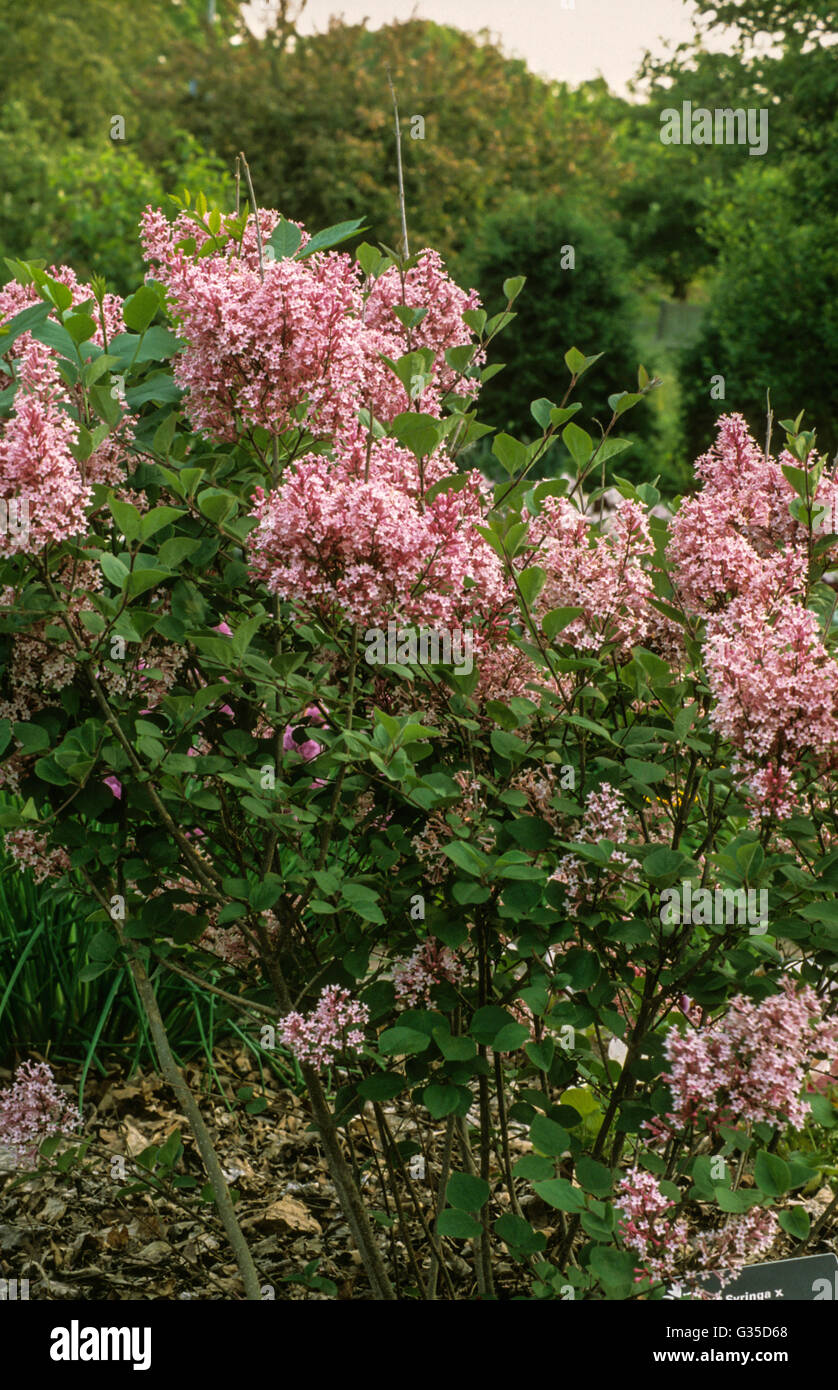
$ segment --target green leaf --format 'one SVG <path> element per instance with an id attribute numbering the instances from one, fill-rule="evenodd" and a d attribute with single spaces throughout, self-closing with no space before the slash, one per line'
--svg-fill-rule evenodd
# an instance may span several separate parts
<path id="1" fill-rule="evenodd" d="M 472 1212 L 480 1210 L 489 1198 L 490 1194 L 490 1186 L 485 1180 L 475 1175 L 463 1173 L 454 1173 L 450 1178 L 446 1191 L 446 1200 L 451 1206 L 464 1211 Z"/>
<path id="2" fill-rule="evenodd" d="M 663 847 L 658 847 L 645 856 L 643 864 L 645 874 L 652 879 L 663 879 L 680 872 L 684 864 L 684 856 L 678 851 Z"/>
<path id="3" fill-rule="evenodd" d="M 516 1176 L 529 1181 L 550 1179 L 554 1171 L 554 1165 L 550 1158 L 534 1154 L 525 1154 L 514 1164 L 513 1171 Z"/>
<path id="4" fill-rule="evenodd" d="M 496 435 L 492 445 L 492 451 L 508 474 L 512 475 L 526 466 L 529 453 L 527 446 L 505 433 L 502 432 Z"/>
<path id="5" fill-rule="evenodd" d="M 728 1213 L 740 1214 L 748 1210 L 755 1204 L 757 1199 L 742 1190 L 733 1191 L 726 1187 L 718 1186 L 713 1190 L 716 1200 L 721 1210 Z"/>
<path id="6" fill-rule="evenodd" d="M 585 1155 L 581 1155 L 576 1162 L 575 1171 L 579 1184 L 587 1191 L 599 1196 L 605 1196 L 611 1192 L 613 1181 L 611 1171 L 604 1165 Z"/>
<path id="7" fill-rule="evenodd" d="M 127 595 L 132 598 L 150 590 L 171 577 L 167 571 L 156 569 L 140 569 L 132 572 L 128 578 L 125 588 Z"/>
<path id="8" fill-rule="evenodd" d="M 130 504 L 115 498 L 108 498 L 108 507 L 120 531 L 127 541 L 131 542 L 139 537 L 141 525 L 141 516 L 137 508 Z"/>
<path id="9" fill-rule="evenodd" d="M 76 344 L 67 330 L 53 319 L 47 318 L 42 322 L 34 325 L 30 330 L 35 339 L 46 344 L 72 363 L 78 364 L 78 354 Z"/>
<path id="10" fill-rule="evenodd" d="M 462 1098 L 459 1088 L 455 1085 L 432 1084 L 424 1089 L 423 1096 L 423 1103 L 433 1118 L 439 1119 L 455 1112 L 460 1105 Z"/>
<path id="11" fill-rule="evenodd" d="M 199 496 L 197 500 L 199 509 L 204 516 L 217 525 L 221 523 L 236 509 L 237 503 L 236 498 L 227 492 L 213 489 L 205 489 Z"/>
<path id="12" fill-rule="evenodd" d="M 168 569 L 176 569 L 184 559 L 190 555 L 200 546 L 201 542 L 194 538 L 175 536 L 165 541 L 160 547 L 158 554 L 159 562 Z"/>
<path id="13" fill-rule="evenodd" d="M 387 257 L 383 255 L 377 248 L 363 241 L 356 249 L 355 256 L 366 276 L 374 278 L 378 275 L 387 261 Z"/>
<path id="14" fill-rule="evenodd" d="M 547 638 L 551 640 L 575 619 L 583 615 L 584 608 L 570 606 L 553 609 L 546 613 L 542 621 L 542 628 Z"/>
<path id="15" fill-rule="evenodd" d="M 590 1266 L 592 1271 L 609 1294 L 615 1299 L 627 1296 L 632 1287 L 634 1279 L 634 1269 L 637 1257 L 631 1251 L 619 1250 L 606 1246 L 596 1246 L 591 1253 Z"/>
<path id="16" fill-rule="evenodd" d="M 373 1076 L 366 1078 L 357 1085 L 358 1092 L 365 1100 L 380 1101 L 392 1099 L 403 1091 L 406 1083 L 405 1078 L 394 1073 L 380 1072 Z"/>
<path id="17" fill-rule="evenodd" d="M 555 1178 L 544 1181 L 534 1183 L 534 1190 L 547 1204 L 561 1211 L 575 1213 L 584 1211 L 586 1206 L 584 1195 L 580 1189 L 573 1186 L 567 1179 Z"/>
<path id="18" fill-rule="evenodd" d="M 530 410 L 533 417 L 542 429 L 546 431 L 551 423 L 551 416 L 552 412 L 555 408 L 554 403 L 546 398 L 540 398 L 530 404 Z"/>
<path id="19" fill-rule="evenodd" d="M 22 721 L 14 723 L 14 736 L 22 746 L 22 750 L 26 755 L 49 748 L 50 744 L 50 738 L 46 729 L 37 724 Z"/>
<path id="20" fill-rule="evenodd" d="M 494 1229 L 499 1238 L 504 1241 L 511 1251 L 526 1254 L 534 1254 L 544 1249 L 546 1245 L 546 1237 L 543 1232 L 538 1232 L 526 1220 L 511 1213 L 503 1214 L 494 1224 Z"/>
<path id="21" fill-rule="evenodd" d="M 547 1073 L 552 1065 L 555 1053 L 555 1044 L 552 1038 L 547 1038 L 539 1042 L 527 1042 L 524 1049 L 528 1058 L 538 1070 Z"/>
<path id="22" fill-rule="evenodd" d="M 150 361 L 162 361 L 166 360 L 182 349 L 185 343 L 173 333 L 161 325 L 152 325 L 141 338 L 137 335 L 129 333 L 117 335 L 109 342 L 109 353 L 120 357 L 125 364 L 133 362 L 138 364 Z"/>
<path id="23" fill-rule="evenodd" d="M 516 276 L 505 279 L 503 283 L 503 292 L 509 303 L 513 302 L 521 292 L 526 282 L 526 276 Z"/>
<path id="24" fill-rule="evenodd" d="M 302 232 L 300 228 L 283 217 L 281 217 L 271 236 L 269 244 L 278 260 L 294 256 L 299 248 L 302 238 Z"/>
<path id="25" fill-rule="evenodd" d="M 178 403 L 184 394 L 168 371 L 162 370 L 147 375 L 139 384 L 129 387 L 126 391 L 126 403 L 133 409 L 149 401 L 161 405 Z"/>
<path id="26" fill-rule="evenodd" d="M 548 824 L 536 817 L 525 816 L 508 823 L 508 830 L 510 835 L 518 845 L 527 850 L 537 852 L 546 848 L 552 841 L 554 837 L 554 832 Z"/>
<path id="27" fill-rule="evenodd" d="M 498 1032 L 492 1045 L 494 1052 L 511 1052 L 519 1050 L 530 1035 L 530 1029 L 524 1024 L 517 1022 L 511 1022 Z"/>
<path id="28" fill-rule="evenodd" d="M 153 321 L 160 307 L 160 300 L 158 292 L 151 285 L 143 285 L 135 293 L 125 300 L 123 307 L 123 319 L 130 330 L 139 334 L 143 334 Z"/>
<path id="29" fill-rule="evenodd" d="M 460 869 L 476 878 L 481 876 L 487 867 L 486 858 L 465 841 L 455 840 L 443 847 L 443 853 Z"/>
<path id="30" fill-rule="evenodd" d="M 800 915 L 807 920 L 834 926 L 838 926 L 838 899 L 825 899 L 820 902 L 807 904 L 800 909 Z"/>
<path id="31" fill-rule="evenodd" d="M 559 1157 L 567 1151 L 570 1145 L 570 1137 L 567 1131 L 554 1121 L 543 1115 L 536 1115 L 530 1127 L 530 1138 L 535 1150 L 542 1154 L 554 1157 Z"/>
<path id="32" fill-rule="evenodd" d="M 782 1229 L 794 1239 L 801 1241 L 808 1237 L 810 1229 L 810 1216 L 804 1207 L 798 1205 L 779 1213 L 779 1223 Z"/>
<path id="33" fill-rule="evenodd" d="M 431 416 L 417 412 L 403 412 L 395 417 L 391 425 L 392 432 L 401 444 L 408 449 L 419 459 L 431 454 L 438 448 L 443 431 L 440 421 Z"/>
<path id="34" fill-rule="evenodd" d="M 445 1059 L 454 1062 L 464 1062 L 472 1060 L 477 1055 L 477 1048 L 473 1039 L 461 1036 L 453 1036 L 442 1028 L 435 1028 L 433 1035 Z"/>
<path id="35" fill-rule="evenodd" d="M 833 1128 L 838 1122 L 838 1112 L 826 1096 L 815 1092 L 809 1097 L 811 1113 L 815 1122 L 826 1128 Z"/>
<path id="36" fill-rule="evenodd" d="M 117 588 L 122 589 L 129 573 L 127 566 L 114 555 L 106 551 L 100 556 L 100 566 L 107 579 Z"/>
<path id="37" fill-rule="evenodd" d="M 405 328 L 411 330 L 417 327 L 427 315 L 429 306 L 413 307 L 406 305 L 392 305 L 392 311 Z"/>
<path id="38" fill-rule="evenodd" d="M 537 565 L 533 565 L 520 572 L 517 581 L 518 586 L 523 602 L 530 607 L 546 582 L 547 574 L 545 570 Z"/>
<path id="39" fill-rule="evenodd" d="M 754 1179 L 761 1190 L 770 1196 L 781 1198 L 789 1188 L 791 1179 L 789 1166 L 781 1157 L 762 1149 L 757 1153 L 754 1165 Z"/>
<path id="40" fill-rule="evenodd" d="M 425 1051 L 430 1044 L 431 1038 L 429 1034 L 407 1027 L 398 1025 L 386 1030 L 379 1039 L 379 1047 L 382 1052 L 389 1055 L 410 1055 Z"/>
<path id="41" fill-rule="evenodd" d="M 90 961 L 111 962 L 116 952 L 116 941 L 111 931 L 103 930 L 96 933 L 88 945 L 87 952 Z"/>
<path id="42" fill-rule="evenodd" d="M 88 314 L 81 312 L 69 314 L 64 320 L 64 327 L 76 345 L 80 345 L 90 340 L 96 332 L 96 324 L 94 319 Z"/>
<path id="43" fill-rule="evenodd" d="M 477 1010 L 473 1016 L 469 1030 L 470 1035 L 481 1045 L 494 1046 L 498 1035 L 517 1022 L 509 1012 L 498 1005 L 486 1005 Z"/>
<path id="44" fill-rule="evenodd" d="M 562 438 L 572 457 L 577 468 L 581 471 L 589 461 L 593 448 L 591 436 L 572 421 L 562 430 Z"/>
<path id="45" fill-rule="evenodd" d="M 457 1239 L 474 1239 L 480 1236 L 483 1229 L 481 1223 L 466 1212 L 458 1209 L 449 1209 L 442 1212 L 437 1219 L 437 1231 L 439 1235 Z"/>
<path id="46" fill-rule="evenodd" d="M 48 317 L 50 313 L 50 306 L 45 303 L 36 303 L 23 310 L 5 323 L 0 330 L 0 351 L 5 357 L 17 338 L 22 334 L 42 324 Z"/>
<path id="47" fill-rule="evenodd" d="M 626 761 L 626 769 L 635 780 L 644 784 L 649 784 L 666 779 L 667 771 L 656 764 L 650 762 L 629 757 Z"/>
<path id="48" fill-rule="evenodd" d="M 363 226 L 363 219 L 357 219 L 350 221 L 346 221 L 336 224 L 317 233 L 312 237 L 303 250 L 298 253 L 297 259 L 301 260 L 316 252 L 330 249 L 351 238 L 361 231 L 366 230 Z"/>
<path id="49" fill-rule="evenodd" d="M 490 736 L 490 741 L 493 749 L 499 756 L 514 762 L 523 758 L 527 752 L 527 746 L 522 739 L 515 734 L 504 730 L 492 729 Z"/>
<path id="50" fill-rule="evenodd" d="M 160 506 L 143 514 L 141 521 L 141 538 L 144 542 L 148 540 L 159 530 L 170 524 L 185 514 L 182 510 L 168 506 Z"/>
<path id="51" fill-rule="evenodd" d="M 572 374 L 578 378 L 601 358 L 603 354 L 599 353 L 589 357 L 585 356 L 574 346 L 567 351 L 564 356 L 565 363 Z"/>
<path id="52" fill-rule="evenodd" d="M 642 393 L 634 393 L 622 392 L 608 397 L 608 402 L 609 406 L 618 418 L 643 399 Z"/>
<path id="53" fill-rule="evenodd" d="M 444 355 L 446 363 L 460 376 L 465 373 L 476 351 L 476 344 L 465 343 L 457 345 L 445 350 Z M 488 432 L 492 429 L 489 425 L 480 427 L 484 432 Z"/>

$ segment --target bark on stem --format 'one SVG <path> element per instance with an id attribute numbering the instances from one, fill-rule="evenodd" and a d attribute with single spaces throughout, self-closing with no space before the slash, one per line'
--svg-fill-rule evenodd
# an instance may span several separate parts
<path id="1" fill-rule="evenodd" d="M 251 1254 L 235 1213 L 230 1193 L 209 1133 L 198 1106 L 174 1058 L 152 984 L 133 943 L 125 934 L 120 922 L 116 921 L 115 926 L 148 1021 L 163 1075 L 171 1087 L 189 1122 L 215 1197 L 220 1217 L 236 1260 L 248 1300 L 261 1302 L 261 1285 Z"/>
<path id="2" fill-rule="evenodd" d="M 330 1173 L 335 1185 L 343 1212 L 359 1251 L 375 1298 L 382 1301 L 396 1301 L 396 1296 L 387 1272 L 358 1187 L 340 1146 L 340 1140 L 318 1072 L 306 1062 L 299 1065 L 306 1085 L 313 1116 L 323 1144 Z M 263 961 L 280 1010 L 283 1014 L 292 1010 L 292 1000 L 279 962 L 273 951 L 263 922 L 260 918 L 253 922 Z"/>

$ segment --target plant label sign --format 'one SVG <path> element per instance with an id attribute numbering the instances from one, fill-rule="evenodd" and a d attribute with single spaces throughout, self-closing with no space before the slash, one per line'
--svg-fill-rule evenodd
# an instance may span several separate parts
<path id="1" fill-rule="evenodd" d="M 722 1292 L 722 1301 L 803 1301 L 838 1300 L 838 1257 L 834 1252 L 799 1258 L 768 1262 L 745 1268 L 737 1278 L 725 1286 Z M 719 1290 L 718 1279 L 710 1277 L 705 1286 L 711 1293 Z"/>

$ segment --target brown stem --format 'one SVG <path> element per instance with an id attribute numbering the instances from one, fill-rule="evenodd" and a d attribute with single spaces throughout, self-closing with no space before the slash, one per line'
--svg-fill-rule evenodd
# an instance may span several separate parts
<path id="1" fill-rule="evenodd" d="M 322 1141 L 332 1179 L 335 1185 L 343 1212 L 359 1250 L 375 1299 L 395 1302 L 395 1294 L 384 1264 L 359 1190 L 341 1149 L 339 1135 L 317 1070 L 308 1063 L 299 1063 L 307 1089 L 313 1117 Z M 257 918 L 254 924 L 265 968 L 280 1010 L 284 1014 L 292 1010 L 291 997 L 281 966 L 273 949 L 262 918 Z"/>
<path id="2" fill-rule="evenodd" d="M 244 155 L 241 151 L 238 157 L 241 161 L 245 174 L 251 202 L 253 209 L 256 231 L 256 235 L 259 259 L 259 266 L 260 280 L 264 282 L 263 250 L 257 205 L 249 166 Z"/>
<path id="3" fill-rule="evenodd" d="M 220 1217 L 241 1274 L 247 1299 L 251 1301 L 261 1301 L 261 1286 L 251 1254 L 236 1217 L 230 1193 L 208 1130 L 196 1101 L 175 1060 L 151 982 L 134 943 L 126 934 L 121 922 L 116 918 L 114 925 L 150 1027 L 162 1073 L 172 1089 L 189 1122 L 214 1194 Z M 82 868 L 82 873 L 95 897 L 109 913 L 110 905 Z"/>
<path id="4" fill-rule="evenodd" d="M 446 1126 L 436 1205 L 435 1217 L 439 1216 L 444 1209 L 446 1193 L 450 1172 L 455 1124 L 454 1115 L 449 1115 L 446 1121 Z M 452 1297 L 455 1297 L 449 1274 L 442 1258 L 442 1247 L 440 1242 L 439 1254 L 436 1250 L 432 1253 L 428 1284 L 428 1296 L 430 1301 L 435 1301 L 438 1272 L 441 1267 Z"/>

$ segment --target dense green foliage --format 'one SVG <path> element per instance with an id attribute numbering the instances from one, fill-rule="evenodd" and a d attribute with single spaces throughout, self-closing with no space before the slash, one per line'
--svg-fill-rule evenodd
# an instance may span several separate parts
<path id="1" fill-rule="evenodd" d="M 577 395 L 587 413 L 601 416 L 603 400 L 634 379 L 638 360 L 632 301 L 628 290 L 627 255 L 618 237 L 604 225 L 556 197 L 529 198 L 519 194 L 482 223 L 466 276 L 469 283 L 497 287 L 512 273 L 524 273 L 531 289 L 516 302 L 516 317 L 503 336 L 497 359 L 506 365 L 486 386 L 481 399 L 484 419 L 501 429 L 532 438 L 539 432 L 528 404 L 546 391 L 558 391 L 565 375 L 563 356 L 570 332 L 581 351 L 590 352 L 595 344 L 608 341 L 608 349 Z M 633 432 L 647 435 L 650 422 L 638 410 Z M 490 295 L 486 302 L 490 313 L 504 306 Z"/>

